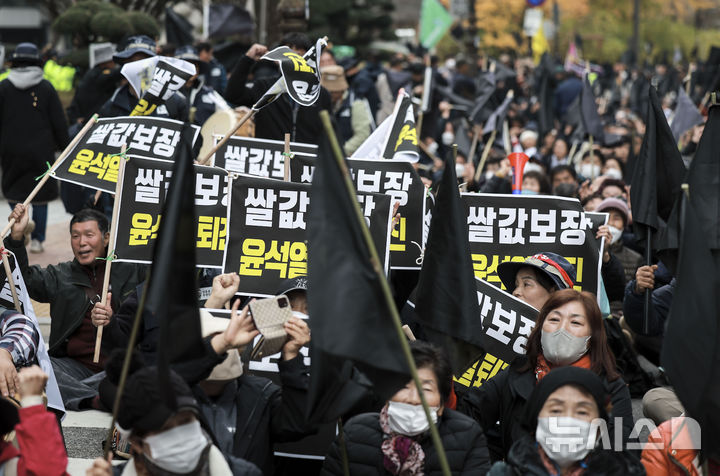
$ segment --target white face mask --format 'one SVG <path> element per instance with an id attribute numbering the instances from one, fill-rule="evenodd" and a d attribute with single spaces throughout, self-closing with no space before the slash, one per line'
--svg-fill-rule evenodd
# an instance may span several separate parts
<path id="1" fill-rule="evenodd" d="M 615 168 L 609 168 L 605 170 L 604 175 L 609 177 L 613 179 L 622 180 L 623 176 L 622 172 L 619 169 Z"/>
<path id="2" fill-rule="evenodd" d="M 463 164 L 456 163 L 455 166 L 456 171 L 456 175 L 458 179 L 462 179 L 464 175 L 465 169 L 465 165 Z"/>
<path id="3" fill-rule="evenodd" d="M 576 171 L 581 175 L 586 178 L 594 178 L 599 176 L 601 172 L 601 167 L 598 165 L 587 163 L 583 163 L 585 164 L 580 164 L 579 168 L 576 168 Z"/>
<path id="4" fill-rule="evenodd" d="M 436 141 L 435 143 L 433 140 L 427 147 L 428 153 L 429 151 L 430 155 L 436 155 L 439 146 Z"/>
<path id="5" fill-rule="evenodd" d="M 293 316 L 304 320 L 307 320 L 309 316 L 306 314 L 299 311 L 292 311 Z"/>
<path id="6" fill-rule="evenodd" d="M 596 430 L 591 433 L 591 423 L 571 417 L 548 417 L 546 418 L 539 418 L 536 430 L 536 440 L 544 450 L 547 456 L 563 469 L 569 466 L 573 463 L 582 460 L 595 447 L 597 434 Z"/>
<path id="7" fill-rule="evenodd" d="M 610 244 L 613 244 L 617 242 L 621 239 L 623 232 L 623 230 L 617 228 L 611 225 L 608 225 L 608 227 L 612 236 L 612 240 L 611 240 Z"/>
<path id="8" fill-rule="evenodd" d="M 200 461 L 201 454 L 208 444 L 207 438 L 201 429 L 199 421 L 196 420 L 190 423 L 178 426 L 158 434 L 143 438 L 150 450 L 149 455 L 144 456 L 154 464 L 165 471 L 182 474 L 187 473 L 194 469 Z"/>
<path id="9" fill-rule="evenodd" d="M 429 424 L 422 405 L 415 405 L 398 402 L 388 401 L 388 424 L 392 432 L 407 436 L 414 436 L 429 430 Z M 437 423 L 437 411 L 440 407 L 431 407 L 430 410 L 433 423 Z"/>
<path id="10" fill-rule="evenodd" d="M 451 132 L 447 132 L 447 131 L 442 133 L 441 140 L 444 145 L 448 146 L 452 145 L 455 138 L 454 134 Z"/>
<path id="11" fill-rule="evenodd" d="M 541 343 L 543 354 L 546 360 L 555 365 L 563 366 L 572 364 L 581 358 L 587 352 L 590 336 L 584 337 L 577 337 L 562 328 L 554 332 L 550 333 L 541 330 Z"/>

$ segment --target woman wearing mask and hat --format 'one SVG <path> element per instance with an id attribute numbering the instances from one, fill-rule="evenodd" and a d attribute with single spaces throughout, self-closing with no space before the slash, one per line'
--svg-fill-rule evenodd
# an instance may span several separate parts
<path id="1" fill-rule="evenodd" d="M 495 461 L 505 458 L 509 449 L 523 434 L 521 425 L 523 413 L 533 390 L 546 374 L 555 368 L 569 366 L 588 369 L 600 377 L 612 404 L 612 417 L 621 418 L 623 442 L 629 438 L 633 423 L 630 394 L 624 381 L 617 372 L 614 358 L 608 344 L 601 314 L 594 295 L 588 292 L 579 292 L 573 289 L 564 289 L 554 293 L 549 297 L 540 311 L 535 327 L 528 338 L 526 355 L 517 359 L 508 367 L 478 388 L 471 388 L 459 399 L 457 409 L 475 418 L 485 430 L 491 455 Z M 609 423 L 610 434 L 614 434 L 614 425 L 617 420 L 613 419 Z"/>
<path id="2" fill-rule="evenodd" d="M 526 406 L 522 426 L 526 433 L 512 445 L 505 461 L 496 463 L 487 476 L 534 475 L 642 475 L 646 472 L 639 460 L 627 451 L 616 451 L 604 446 L 610 435 L 601 433 L 609 418 L 605 407 L 607 395 L 603 382 L 594 372 L 574 367 L 562 367 L 549 372 L 534 388 Z M 598 419 L 603 419 L 605 424 L 599 423 Z"/>
<path id="3" fill-rule="evenodd" d="M 442 475 L 438 458 L 429 433 L 429 425 L 414 382 L 410 381 L 389 400 L 379 413 L 363 413 L 352 418 L 344 425 L 343 432 L 332 445 L 326 457 L 321 475 L 344 475 L 342 451 L 346 451 L 350 474 L 354 476 L 371 475 Z M 411 349 L 423 387 L 423 394 L 433 414 L 452 474 L 485 474 L 489 468 L 489 457 L 482 430 L 474 421 L 466 416 L 447 408 L 452 386 L 452 373 L 448 357 L 435 346 L 421 341 L 411 342 Z"/>

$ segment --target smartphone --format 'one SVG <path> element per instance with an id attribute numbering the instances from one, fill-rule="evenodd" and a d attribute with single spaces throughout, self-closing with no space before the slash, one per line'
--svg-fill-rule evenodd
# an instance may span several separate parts
<path id="1" fill-rule="evenodd" d="M 251 358 L 256 359 L 275 354 L 281 350 L 287 339 L 287 334 L 284 328 L 284 324 L 292 317 L 292 310 L 288 299 L 285 295 L 281 295 L 270 298 L 252 301 L 249 305 L 249 311 L 257 329 L 261 335 L 251 353 Z"/>

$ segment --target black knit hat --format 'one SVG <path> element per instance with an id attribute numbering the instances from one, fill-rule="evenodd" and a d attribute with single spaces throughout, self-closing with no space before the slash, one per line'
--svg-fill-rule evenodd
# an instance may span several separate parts
<path id="1" fill-rule="evenodd" d="M 547 399 L 555 390 L 566 385 L 573 385 L 581 387 L 591 394 L 597 405 L 600 417 L 607 421 L 608 417 L 605 407 L 607 395 L 603 381 L 592 371 L 578 367 L 567 366 L 554 369 L 542 378 L 534 388 L 526 404 L 523 425 L 527 431 L 534 432 L 537 426 L 538 416 Z"/>
<path id="2" fill-rule="evenodd" d="M 160 429 L 170 417 L 182 410 L 189 410 L 199 415 L 199 409 L 190 389 L 181 377 L 174 372 L 170 371 L 170 384 L 175 395 L 177 403 L 177 409 L 172 409 L 168 406 L 160 389 L 160 381 L 156 367 L 147 367 L 137 371 L 128 378 L 121 399 L 118 417 L 118 425 L 125 430 L 130 430 L 134 433 L 142 434 Z"/>

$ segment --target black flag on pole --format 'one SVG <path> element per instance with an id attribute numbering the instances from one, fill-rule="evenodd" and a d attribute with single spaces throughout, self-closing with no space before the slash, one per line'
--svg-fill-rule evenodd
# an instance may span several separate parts
<path id="1" fill-rule="evenodd" d="M 153 256 L 153 262 L 147 286 L 143 316 L 153 315 L 159 325 L 158 360 L 158 373 L 161 379 L 168 379 L 165 389 L 170 389 L 168 372 L 170 363 L 202 357 L 203 351 L 197 293 L 195 248 L 196 244 L 196 227 L 194 207 L 195 187 L 195 173 L 193 168 L 192 145 L 193 130 L 186 124 L 181 135 L 181 145 L 175 159 L 172 178 L 163 208 L 162 217 Z M 168 395 L 169 403 L 174 403 L 174 395 Z"/>
<path id="2" fill-rule="evenodd" d="M 347 412 L 362 394 L 362 385 L 352 378 L 355 371 L 347 362 L 352 362 L 373 383 L 375 393 L 384 401 L 410 380 L 409 368 L 403 355 L 378 276 L 372 265 L 369 250 L 363 238 L 362 224 L 356 217 L 357 200 L 346 190 L 345 179 L 333 156 L 327 138 L 321 142 L 311 190 L 311 204 L 307 226 L 308 248 L 308 301 L 312 342 L 310 351 L 313 368 L 310 383 L 308 412 L 311 420 L 331 420 Z"/>
<path id="3" fill-rule="evenodd" d="M 690 200 L 684 199 L 684 219 L 682 223 L 682 237 L 676 287 L 674 293 L 661 353 L 661 363 L 688 416 L 697 421 L 702 429 L 702 449 L 706 456 L 720 458 L 720 436 L 716 430 L 720 425 L 720 330 L 720 282 L 717 277 L 720 266 L 720 250 L 711 251 L 702 221 L 701 206 L 696 205 L 695 192 L 690 188 Z"/>
<path id="4" fill-rule="evenodd" d="M 581 91 L 580 100 L 581 119 L 585 132 L 592 137 L 598 142 L 602 143 L 604 139 L 604 131 L 601 119 L 597 110 L 597 106 L 591 84 L 586 74 L 583 83 L 583 87 Z"/>
<path id="5" fill-rule="evenodd" d="M 468 237 L 467 207 L 461 200 L 453 161 L 449 158 L 446 163 L 436 200 L 417 288 L 417 297 L 415 310 L 429 340 L 443 346 L 450 355 L 454 373 L 460 376 L 483 352 L 482 325 Z"/>
<path id="6" fill-rule="evenodd" d="M 674 204 L 680 193 L 682 183 L 686 170 L 676 143 L 664 114 L 655 88 L 650 86 L 648 116 L 646 122 L 646 131 L 639 156 L 637 157 L 631 183 L 631 196 L 634 225 L 634 229 L 638 240 L 645 240 L 648 226 L 655 232 L 661 229 L 668 220 Z"/>
<path id="7" fill-rule="evenodd" d="M 681 135 L 691 128 L 704 122 L 704 118 L 690 98 L 686 93 L 683 87 L 678 87 L 678 95 L 677 104 L 671 126 L 671 130 L 676 141 L 680 139 Z"/>

